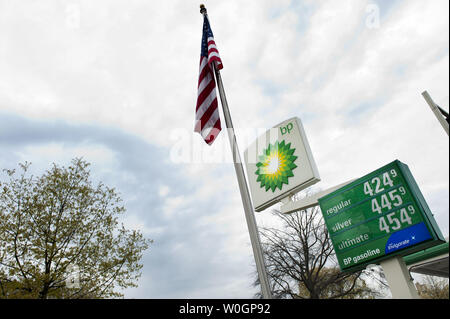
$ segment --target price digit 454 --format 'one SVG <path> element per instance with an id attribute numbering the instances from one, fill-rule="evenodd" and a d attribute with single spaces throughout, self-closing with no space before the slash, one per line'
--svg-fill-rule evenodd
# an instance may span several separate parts
<path id="1" fill-rule="evenodd" d="M 379 218 L 379 227 L 380 231 L 384 231 L 388 233 L 392 230 L 394 231 L 399 229 L 405 224 L 412 225 L 412 218 L 409 216 L 415 214 L 414 206 L 410 205 L 406 208 L 400 209 L 400 219 L 395 216 L 397 212 L 390 213 L 385 216 Z"/>

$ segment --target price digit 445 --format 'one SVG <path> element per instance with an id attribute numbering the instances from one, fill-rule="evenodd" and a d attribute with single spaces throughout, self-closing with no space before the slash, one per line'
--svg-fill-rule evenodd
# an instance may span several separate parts
<path id="1" fill-rule="evenodd" d="M 404 187 L 402 186 L 397 189 L 390 191 L 386 194 L 382 194 L 380 198 L 380 203 L 377 198 L 373 198 L 371 202 L 372 206 L 372 212 L 376 212 L 381 215 L 383 209 L 390 210 L 394 207 L 395 207 L 399 206 L 403 204 L 403 201 L 401 195 L 405 195 L 406 191 Z"/>

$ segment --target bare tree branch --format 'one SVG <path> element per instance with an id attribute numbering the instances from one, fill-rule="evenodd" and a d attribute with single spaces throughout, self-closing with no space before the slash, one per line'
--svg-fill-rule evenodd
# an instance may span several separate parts
<path id="1" fill-rule="evenodd" d="M 358 296 L 362 297 L 373 296 L 360 277 L 360 272 L 355 274 L 341 273 L 336 265 L 334 252 L 329 235 L 318 207 L 300 211 L 289 214 L 284 214 L 276 210 L 271 212 L 284 223 L 281 228 L 274 228 L 262 227 L 260 231 L 267 269 L 272 285 L 273 295 L 279 298 L 346 298 Z M 257 279 L 255 285 L 259 284 Z"/>

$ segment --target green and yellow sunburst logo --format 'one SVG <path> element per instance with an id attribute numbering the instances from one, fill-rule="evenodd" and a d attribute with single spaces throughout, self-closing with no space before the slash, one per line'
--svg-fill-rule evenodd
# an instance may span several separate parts
<path id="1" fill-rule="evenodd" d="M 294 163 L 298 156 L 294 156 L 295 148 L 290 149 L 291 143 L 285 144 L 284 140 L 279 143 L 278 141 L 273 145 L 269 144 L 267 148 L 263 151 L 263 155 L 258 157 L 259 161 L 256 165 L 258 168 L 255 173 L 258 177 L 256 182 L 260 182 L 260 187 L 265 189 L 266 193 L 270 189 L 274 192 L 276 188 L 282 189 L 283 184 L 288 184 L 288 178 L 295 175 L 291 172 L 297 167 Z"/>

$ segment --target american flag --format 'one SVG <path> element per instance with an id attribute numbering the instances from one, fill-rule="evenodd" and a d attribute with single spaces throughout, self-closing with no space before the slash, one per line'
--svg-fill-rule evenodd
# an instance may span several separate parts
<path id="1" fill-rule="evenodd" d="M 219 70 L 223 68 L 222 62 L 219 55 L 209 23 L 207 16 L 205 14 L 204 18 L 201 51 L 198 86 L 198 93 L 195 118 L 195 126 L 194 131 L 200 133 L 207 144 L 211 145 L 221 130 L 221 125 L 219 113 L 218 104 L 216 93 L 216 86 L 213 71 L 213 62 Z"/>

